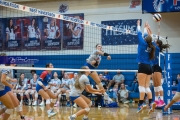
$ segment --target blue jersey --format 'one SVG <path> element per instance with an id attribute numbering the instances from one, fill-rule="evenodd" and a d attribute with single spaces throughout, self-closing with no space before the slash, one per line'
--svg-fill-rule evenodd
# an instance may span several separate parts
<path id="1" fill-rule="evenodd" d="M 138 30 L 138 49 L 137 62 L 139 63 L 150 64 L 150 59 L 149 55 L 151 50 L 148 46 L 147 42 L 143 39 L 142 34 L 140 30 Z M 139 25 L 138 27 L 140 27 Z"/>
<path id="2" fill-rule="evenodd" d="M 48 71 L 43 71 L 41 75 L 40 76 L 39 80 L 43 83 L 44 87 L 45 86 L 49 85 L 47 84 L 50 83 L 51 81 L 52 74 L 48 73 Z"/>
<path id="3" fill-rule="evenodd" d="M 155 58 L 151 61 L 152 63 L 152 65 L 156 65 L 159 64 L 159 56 L 160 50 L 159 45 L 158 47 L 154 41 L 153 44 L 154 45 L 156 49 L 155 50 Z"/>

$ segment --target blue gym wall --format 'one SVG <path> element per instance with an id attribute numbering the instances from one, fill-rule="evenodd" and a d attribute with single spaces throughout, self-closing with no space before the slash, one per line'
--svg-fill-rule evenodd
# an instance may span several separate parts
<path id="1" fill-rule="evenodd" d="M 35 67 L 45 67 L 45 64 L 49 62 L 53 63 L 54 67 L 57 68 L 66 68 L 79 69 L 85 62 L 85 61 L 88 57 L 88 55 L 54 55 L 50 56 L 42 56 L 37 58 L 40 58 L 40 63 L 39 61 L 36 65 L 35 63 Z M 102 57 L 102 61 L 98 69 L 105 69 L 114 70 L 118 69 L 123 70 L 137 70 L 138 66 L 136 62 L 136 54 L 111 54 L 112 60 L 106 60 L 106 57 Z M 179 71 L 180 65 L 180 53 L 171 53 L 172 55 L 172 76 L 173 80 L 176 80 L 176 77 L 179 72 L 180 74 L 180 69 Z M 134 78 L 135 73 L 133 72 L 122 72 L 122 73 L 125 77 L 125 83 L 128 85 Z M 161 66 L 163 66 L 164 61 L 162 57 L 161 58 Z M 112 76 L 116 74 L 115 72 L 110 72 L 110 73 Z M 43 71 L 38 71 L 38 75 L 39 74 Z M 60 73 L 60 71 L 56 71 L 59 73 Z"/>

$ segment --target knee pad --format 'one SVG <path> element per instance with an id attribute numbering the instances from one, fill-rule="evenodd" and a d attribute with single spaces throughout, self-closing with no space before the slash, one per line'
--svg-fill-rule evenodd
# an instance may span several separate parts
<path id="1" fill-rule="evenodd" d="M 46 102 L 46 104 L 50 104 L 50 99 L 47 99 Z"/>
<path id="2" fill-rule="evenodd" d="M 162 86 L 158 86 L 158 90 L 160 91 L 164 91 L 163 90 Z"/>
<path id="3" fill-rule="evenodd" d="M 17 112 L 21 112 L 22 110 L 22 106 L 20 105 L 15 108 L 15 109 Z"/>
<path id="4" fill-rule="evenodd" d="M 137 87 L 139 88 L 139 92 L 144 92 L 145 94 L 145 87 L 141 86 Z"/>
<path id="5" fill-rule="evenodd" d="M 5 113 L 11 115 L 9 114 L 13 114 L 13 109 L 6 109 Z"/>
<path id="6" fill-rule="evenodd" d="M 90 111 L 90 108 L 84 108 L 85 111 L 88 112 Z"/>
<path id="7" fill-rule="evenodd" d="M 158 87 L 154 87 L 154 92 L 159 92 L 159 91 Z"/>
<path id="8" fill-rule="evenodd" d="M 149 88 L 145 88 L 145 93 L 147 93 L 151 92 L 150 88 L 148 87 Z"/>
<path id="9" fill-rule="evenodd" d="M 88 104 L 90 108 L 92 105 L 92 101 Z"/>
<path id="10" fill-rule="evenodd" d="M 52 104 L 53 103 L 56 103 L 56 99 L 51 99 Z"/>
<path id="11" fill-rule="evenodd" d="M 20 96 L 23 96 L 25 94 L 21 93 L 20 92 Z"/>
<path id="12" fill-rule="evenodd" d="M 61 94 L 60 95 L 59 93 L 58 98 L 61 98 Z"/>
<path id="13" fill-rule="evenodd" d="M 38 98 L 38 93 L 36 91 L 35 95 L 35 98 Z"/>

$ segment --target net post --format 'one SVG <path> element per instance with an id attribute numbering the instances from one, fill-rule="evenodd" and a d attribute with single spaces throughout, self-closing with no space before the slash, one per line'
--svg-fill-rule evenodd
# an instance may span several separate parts
<path id="1" fill-rule="evenodd" d="M 164 58 L 164 72 L 165 70 L 164 74 L 164 78 L 165 78 L 163 85 L 164 93 L 164 101 L 166 104 L 167 106 L 168 102 L 169 104 L 172 98 L 172 76 L 171 61 L 171 55 L 172 54 L 168 53 L 168 49 L 166 47 L 166 52 Z M 165 114 L 172 114 L 172 106 L 166 111 L 164 111 L 164 106 L 162 109 L 162 113 Z M 168 45 L 168 41 L 166 36 L 166 42 Z"/>

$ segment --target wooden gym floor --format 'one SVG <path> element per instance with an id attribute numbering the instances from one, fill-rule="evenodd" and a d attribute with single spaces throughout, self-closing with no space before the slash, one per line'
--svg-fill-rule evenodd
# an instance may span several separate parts
<path id="1" fill-rule="evenodd" d="M 119 105 L 122 107 L 114 108 L 102 108 L 92 107 L 89 116 L 90 120 L 180 120 L 180 111 L 173 111 L 174 113 L 170 115 L 163 116 L 163 119 L 156 119 L 157 114 L 162 112 L 160 111 L 162 110 L 157 110 L 153 113 L 150 115 L 147 114 L 148 110 L 149 109 L 142 111 L 143 112 L 137 114 L 136 112 L 137 110 L 137 105 Z M 57 115 L 48 119 L 46 112 L 45 107 L 33 106 L 23 106 L 23 112 L 26 117 L 26 120 L 68 120 L 68 116 L 71 114 L 75 113 L 80 108 L 64 107 L 55 107 L 54 109 L 57 113 Z M 19 117 L 19 116 L 15 111 L 13 115 L 11 115 L 10 120 L 20 120 Z M 79 117 L 75 120 L 82 120 L 82 115 L 81 117 Z M 2 120 L 2 118 L 0 118 L 0 120 Z"/>

